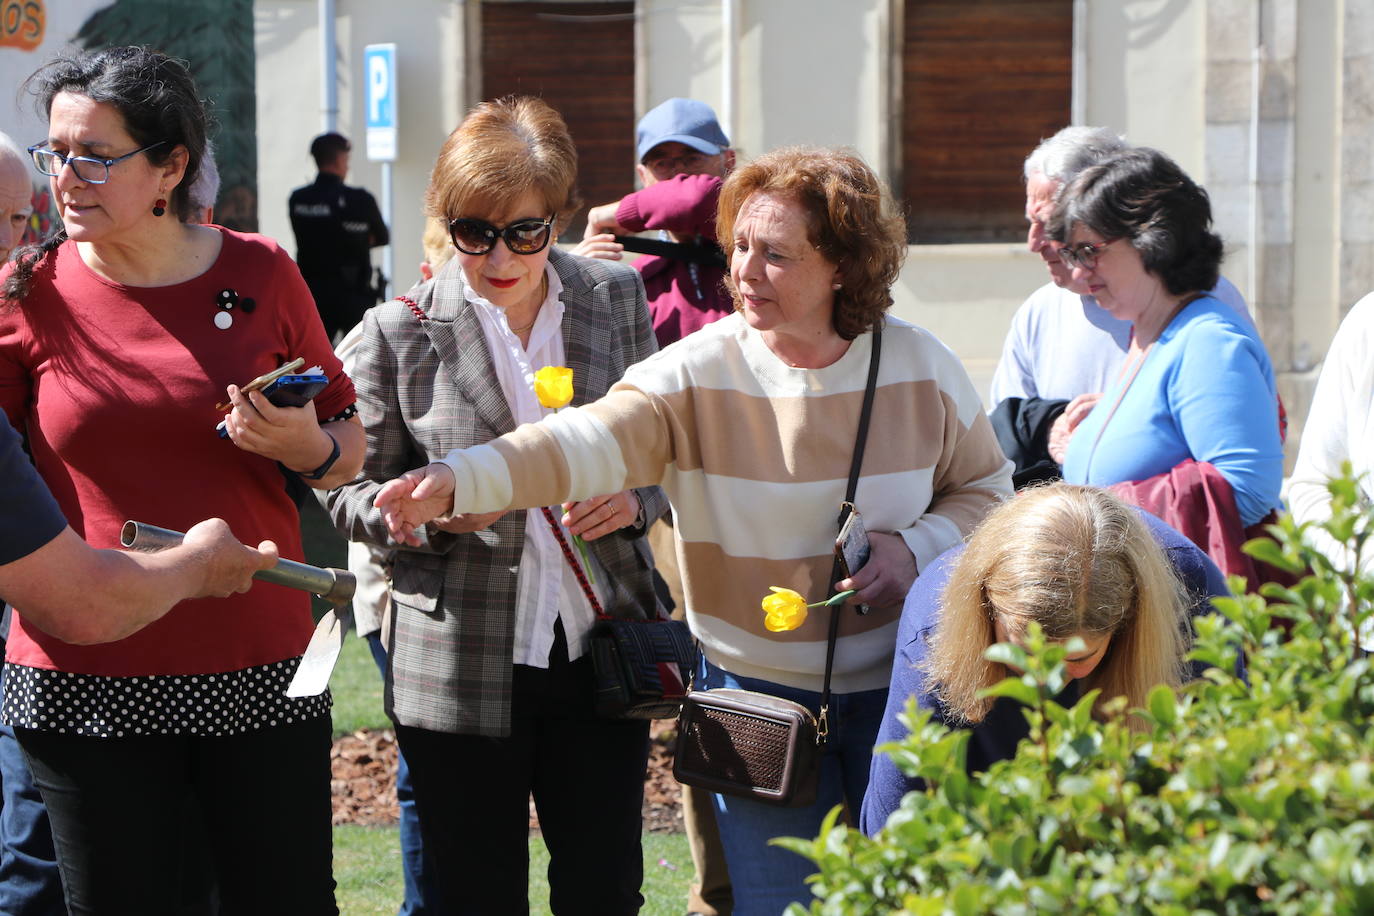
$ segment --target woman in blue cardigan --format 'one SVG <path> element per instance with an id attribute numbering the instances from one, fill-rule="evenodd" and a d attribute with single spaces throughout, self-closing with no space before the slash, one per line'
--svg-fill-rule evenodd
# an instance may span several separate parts
<path id="1" fill-rule="evenodd" d="M 903 740 L 907 731 L 897 718 L 910 696 L 947 726 L 971 729 L 966 766 L 974 773 L 1012 755 L 1029 730 L 1020 705 L 1011 699 L 979 697 L 979 691 L 1009 676 L 1009 669 L 982 656 L 994 642 L 1019 642 L 1030 622 L 1038 622 L 1052 641 L 1081 637 L 1086 647 L 1068 658 L 1069 684 L 1055 700 L 1071 707 L 1086 690 L 1102 688 L 1099 703 L 1124 694 L 1131 707 L 1144 707 L 1148 691 L 1156 684 L 1180 685 L 1190 674 L 1183 658 L 1190 640 L 1189 618 L 1210 611 L 1210 596 L 1228 594 L 1224 576 L 1199 548 L 1155 517 L 1129 506 L 1102 489 L 1060 483 L 1026 490 L 992 512 L 967 542 L 945 552 L 919 577 L 907 597 L 900 623 L 890 691 L 878 743 Z M 877 832 L 918 780 L 905 776 L 887 754 L 875 754 L 859 825 L 869 835 Z"/>
<path id="2" fill-rule="evenodd" d="M 1050 222 L 1050 233 L 1072 274 L 1113 317 L 1132 322 L 1132 340 L 1119 376 L 1073 435 L 1064 463 L 1065 481 L 1102 486 L 1166 477 L 1176 468 L 1211 465 L 1229 488 L 1241 529 L 1255 524 L 1280 505 L 1283 459 L 1275 379 L 1270 359 L 1255 330 L 1207 292 L 1217 284 L 1223 242 L 1212 230 L 1209 196 L 1166 155 L 1150 148 L 1127 150 L 1083 172 L 1063 191 Z M 1163 514 L 1152 502 L 1141 502 L 1148 509 Z"/>

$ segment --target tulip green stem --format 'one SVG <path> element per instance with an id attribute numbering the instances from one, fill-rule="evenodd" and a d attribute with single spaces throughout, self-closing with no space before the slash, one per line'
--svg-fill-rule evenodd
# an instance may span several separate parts
<path id="1" fill-rule="evenodd" d="M 834 606 L 839 604 L 856 593 L 856 589 L 850 589 L 838 593 L 830 598 L 823 601 L 807 605 L 808 608 L 824 606 Z"/>
<path id="2" fill-rule="evenodd" d="M 578 550 L 582 560 L 582 564 L 588 580 L 589 584 L 595 584 L 595 579 L 586 543 L 580 535 L 572 535 L 572 539 L 574 544 Z"/>

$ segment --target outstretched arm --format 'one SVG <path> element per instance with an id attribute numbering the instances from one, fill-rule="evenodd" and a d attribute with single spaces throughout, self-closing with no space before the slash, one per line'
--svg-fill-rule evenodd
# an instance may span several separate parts
<path id="1" fill-rule="evenodd" d="M 72 644 L 92 644 L 122 639 L 158 619 L 183 599 L 214 596 L 221 597 L 250 588 L 254 572 L 274 566 L 279 556 L 272 541 L 264 541 L 254 550 L 237 542 L 224 520 L 210 519 L 192 527 L 181 545 L 154 554 L 90 548 L 69 526 L 41 548 L 0 567 L 0 596 L 18 608 L 26 620 L 49 634 Z"/>
<path id="2" fill-rule="evenodd" d="M 421 526 L 432 519 L 458 512 L 481 512 L 552 505 L 659 483 L 675 447 L 668 420 L 658 399 L 622 382 L 601 399 L 583 407 L 565 409 L 537 423 L 527 424 L 490 442 L 449 453 L 442 461 L 409 471 L 379 487 L 372 503 L 381 513 L 391 538 L 402 544 L 418 546 Z"/>

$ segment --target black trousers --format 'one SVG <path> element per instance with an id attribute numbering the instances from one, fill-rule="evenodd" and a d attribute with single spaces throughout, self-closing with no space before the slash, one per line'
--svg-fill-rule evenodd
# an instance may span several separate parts
<path id="1" fill-rule="evenodd" d="M 592 709 L 593 683 L 589 656 L 569 663 L 560 626 L 547 670 L 515 665 L 511 735 L 504 738 L 451 734 L 398 725 L 398 741 L 410 768 L 424 843 L 434 862 L 444 914 L 503 916 L 528 912 L 528 803 L 532 793 L 550 858 L 548 877 L 551 910 L 558 916 L 612 916 L 636 914 L 644 901 L 639 891 L 642 880 L 641 813 L 648 749 L 648 721 L 600 719 Z"/>
<path id="2" fill-rule="evenodd" d="M 303 723 L 273 727 L 234 737 L 161 736 L 94 738 L 21 728 L 14 729 L 47 806 L 70 914 L 155 915 L 213 911 L 225 916 L 335 916 L 329 762 L 331 719 L 326 715 Z"/>

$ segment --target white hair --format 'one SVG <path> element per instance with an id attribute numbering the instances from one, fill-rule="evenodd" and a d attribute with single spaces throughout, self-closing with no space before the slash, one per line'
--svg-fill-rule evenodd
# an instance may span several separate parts
<path id="1" fill-rule="evenodd" d="M 26 151 L 7 134 L 0 130 L 0 157 L 7 156 L 11 156 L 27 169 L 30 158 Z"/>
<path id="2" fill-rule="evenodd" d="M 202 157 L 196 177 L 188 192 L 188 197 L 192 206 L 201 211 L 213 207 L 217 202 L 221 181 L 215 158 L 213 143 L 207 140 L 204 156 Z"/>
<path id="3" fill-rule="evenodd" d="M 1066 186 L 1081 171 L 1104 160 L 1110 156 L 1130 148 L 1124 137 L 1105 127 L 1070 126 L 1043 140 L 1025 160 L 1023 174 L 1026 179 L 1037 173 Z"/>

